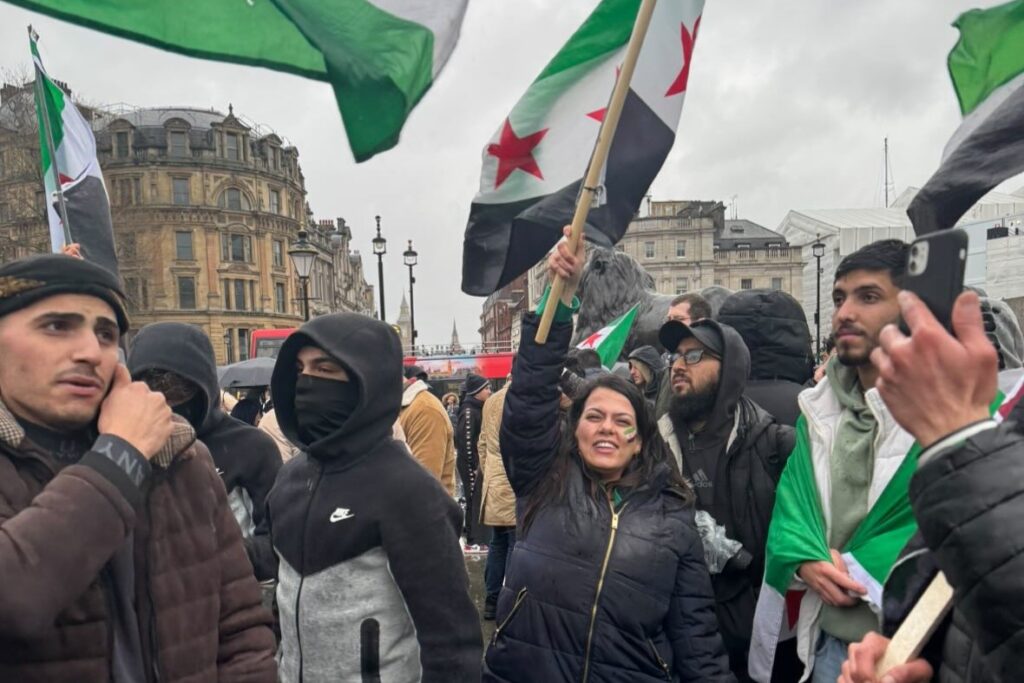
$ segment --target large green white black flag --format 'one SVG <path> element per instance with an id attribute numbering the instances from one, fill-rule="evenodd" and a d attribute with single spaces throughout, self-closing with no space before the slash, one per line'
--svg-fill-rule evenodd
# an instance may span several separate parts
<path id="1" fill-rule="evenodd" d="M 462 290 L 469 294 L 486 296 L 528 270 L 561 238 L 563 226 L 571 222 L 577 196 L 638 11 L 641 0 L 604 0 L 542 71 L 484 147 L 479 191 L 472 203 L 464 240 Z M 704 0 L 660 0 L 656 5 L 604 169 L 598 205 L 590 210 L 585 229 L 587 240 L 609 247 L 621 238 L 672 147 L 683 104 Z"/>
<path id="2" fill-rule="evenodd" d="M 1004 180 L 1024 171 L 1024 0 L 1016 1 L 985 10 L 972 10 L 961 15 L 954 24 L 960 31 L 960 38 L 948 56 L 948 67 L 964 120 L 945 147 L 940 167 L 913 199 L 907 211 L 918 234 L 951 227 L 984 195 Z"/>

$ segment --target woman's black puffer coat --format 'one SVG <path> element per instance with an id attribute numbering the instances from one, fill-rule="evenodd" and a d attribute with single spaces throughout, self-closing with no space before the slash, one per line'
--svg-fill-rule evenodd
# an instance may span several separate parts
<path id="1" fill-rule="evenodd" d="M 485 658 L 485 680 L 493 682 L 576 682 L 733 681 L 716 621 L 712 589 L 690 503 L 671 487 L 667 461 L 648 484 L 626 494 L 617 512 L 587 495 L 587 478 L 580 465 L 571 469 L 565 500 L 542 507 L 517 542 L 498 602 L 496 631 Z M 572 330 L 570 323 L 554 323 L 546 346 L 533 344 L 538 318 L 530 313 L 522 322 L 522 342 L 504 410 L 501 429 L 501 450 L 507 473 L 517 497 L 517 517 L 522 520 L 530 495 L 541 478 L 547 475 L 559 447 L 561 424 L 558 408 L 558 381 Z"/>

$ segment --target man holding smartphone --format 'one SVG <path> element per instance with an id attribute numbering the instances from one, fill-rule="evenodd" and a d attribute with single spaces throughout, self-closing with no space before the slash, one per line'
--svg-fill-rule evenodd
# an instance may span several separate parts
<path id="1" fill-rule="evenodd" d="M 896 424 L 875 386 L 879 374 L 870 359 L 884 327 L 899 322 L 898 281 L 905 268 L 908 246 L 899 240 L 883 240 L 866 246 L 844 258 L 837 269 L 833 289 L 834 311 L 831 324 L 837 351 L 827 364 L 825 380 L 798 396 L 803 419 L 798 425 L 797 445 L 781 481 L 768 539 L 769 572 L 774 558 L 784 556 L 795 569 L 794 580 L 809 589 L 802 601 L 797 625 L 798 651 L 814 683 L 835 683 L 847 654 L 847 646 L 878 627 L 878 620 L 869 603 L 872 587 L 851 577 L 852 556 L 844 551 L 912 447 L 914 438 Z M 786 501 L 818 501 L 819 510 L 797 504 L 785 505 Z M 798 481 L 794 474 L 801 464 L 813 474 Z M 895 504 L 908 507 L 905 494 Z M 818 543 L 801 543 L 810 534 Z M 824 520 L 824 528 L 811 522 Z"/>

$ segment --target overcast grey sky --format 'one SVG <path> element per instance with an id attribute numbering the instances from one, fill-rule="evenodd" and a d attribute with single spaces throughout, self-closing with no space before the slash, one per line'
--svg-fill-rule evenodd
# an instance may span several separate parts
<path id="1" fill-rule="evenodd" d="M 372 284 L 376 286 L 376 263 L 370 251 L 374 215 L 380 214 L 389 249 L 384 261 L 388 319 L 393 320 L 408 279 L 400 257 L 409 238 L 420 253 L 416 289 L 417 326 L 423 344 L 446 343 L 455 317 L 463 341 L 477 339 L 481 300 L 460 293 L 462 235 L 471 200 L 477 190 L 481 150 L 525 88 L 592 9 L 598 0 L 471 0 L 461 39 L 444 72 L 411 116 L 398 147 L 358 166 L 353 162 L 329 85 L 264 70 L 186 58 L 34 14 L 0 2 L 0 66 L 29 65 L 25 25 L 37 27 L 47 69 L 89 102 L 228 108 L 271 127 L 298 147 L 310 204 L 318 218 L 346 217 Z M 996 3 L 977 0 L 777 0 L 770 2 L 707 0 L 675 146 L 652 189 L 654 199 L 737 199 L 739 216 L 775 229 L 789 209 L 882 206 L 882 139 L 888 135 L 896 189 L 922 184 L 937 166 L 942 147 L 961 120 L 944 63 L 958 33 L 949 24 L 964 10 Z"/>

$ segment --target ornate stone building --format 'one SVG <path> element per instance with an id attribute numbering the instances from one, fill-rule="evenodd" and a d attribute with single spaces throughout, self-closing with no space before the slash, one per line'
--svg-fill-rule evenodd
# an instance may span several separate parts
<path id="1" fill-rule="evenodd" d="M 351 249 L 352 232 L 342 217 L 334 220 L 309 220 L 307 229 L 308 239 L 317 249 L 319 254 L 310 277 L 310 316 L 341 312 L 356 312 L 374 317 L 374 288 L 366 283 L 361 254 Z"/>
<path id="2" fill-rule="evenodd" d="M 300 229 L 308 228 L 310 240 L 321 253 L 310 281 L 311 315 L 346 310 L 372 314 L 373 289 L 365 283 L 360 254 L 350 251 L 351 232 L 343 221 L 312 222 L 297 149 L 275 133 L 244 120 L 229 106 L 227 115 L 217 111 L 186 108 L 125 108 L 90 113 L 111 205 L 116 245 L 134 331 L 151 322 L 176 321 L 199 326 L 211 337 L 219 365 L 247 358 L 253 329 L 296 327 L 302 320 L 301 289 L 287 252 Z M 0 262 L 49 248 L 30 86 L 0 90 Z M 31 117 L 23 116 L 26 97 Z"/>
<path id="3" fill-rule="evenodd" d="M 633 256 L 654 277 L 657 291 L 666 294 L 679 294 L 718 285 L 734 290 L 760 288 L 780 289 L 796 296 L 801 292 L 803 263 L 799 249 L 791 249 L 783 236 L 747 220 L 726 220 L 724 204 L 716 201 L 656 201 L 650 203 L 649 215 L 634 219 L 617 248 Z"/>
<path id="4" fill-rule="evenodd" d="M 514 340 L 518 346 L 519 333 L 518 328 L 513 334 L 513 326 L 518 327 L 518 322 L 529 304 L 529 273 L 524 273 L 500 289 L 488 296 L 484 303 L 480 317 L 481 323 L 479 330 L 483 353 L 512 352 Z"/>

